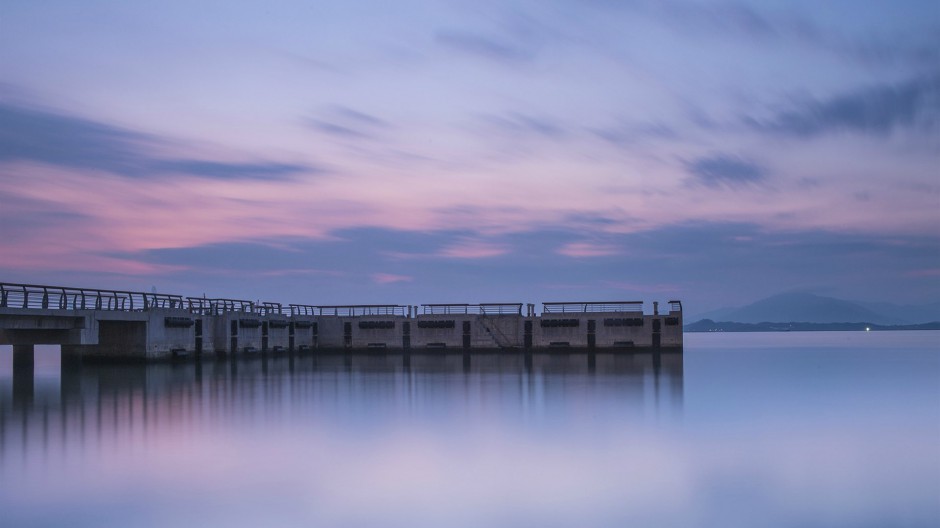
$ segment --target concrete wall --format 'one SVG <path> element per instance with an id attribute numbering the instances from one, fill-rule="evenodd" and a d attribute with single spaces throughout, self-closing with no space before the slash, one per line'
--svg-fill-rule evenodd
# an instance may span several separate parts
<path id="1" fill-rule="evenodd" d="M 344 335 L 343 328 L 345 322 L 354 322 L 356 318 L 352 317 L 324 316 L 318 316 L 316 319 L 318 327 L 318 348 L 325 349 L 340 349 L 344 348 Z"/>
<path id="2" fill-rule="evenodd" d="M 523 347 L 524 325 L 526 318 L 518 315 L 487 315 L 483 316 L 477 316 L 475 323 L 480 328 L 479 339 L 483 342 L 487 341 L 496 344 L 497 348 L 519 348 Z"/>
<path id="3" fill-rule="evenodd" d="M 594 337 L 593 348 L 644 348 L 653 347 L 656 334 L 660 336 L 660 347 L 682 347 L 681 314 L 677 313 L 650 315 L 646 315 L 636 312 L 605 312 L 603 313 L 571 313 L 545 314 L 536 318 L 533 330 L 533 339 L 535 348 L 557 348 L 567 346 L 573 348 L 591 348 L 590 337 L 591 320 L 593 321 Z"/>
<path id="4" fill-rule="evenodd" d="M 349 348 L 362 349 L 374 348 L 403 349 L 403 337 L 404 323 L 409 323 L 414 329 L 414 321 L 403 316 L 381 315 L 341 316 L 316 316 L 318 349 L 345 349 Z"/>
<path id="5" fill-rule="evenodd" d="M 262 346 L 262 317 L 255 314 L 239 312 L 230 312 L 207 317 L 211 322 L 213 347 L 215 354 L 224 355 L 261 352 Z"/>
<path id="6" fill-rule="evenodd" d="M 369 348 L 378 348 L 401 349 L 403 345 L 403 323 L 408 322 L 413 325 L 411 321 L 402 316 L 362 316 L 350 321 L 352 334 L 352 348 L 362 349 Z"/>
<path id="7" fill-rule="evenodd" d="M 315 316 L 294 316 L 290 318 L 292 328 L 289 327 L 289 334 L 292 329 L 294 338 L 294 349 L 298 351 L 304 351 L 314 349 L 318 347 L 319 337 L 319 325 Z"/>
<path id="8" fill-rule="evenodd" d="M 449 314 L 447 315 L 419 315 L 413 320 L 411 332 L 411 343 L 413 349 L 463 349 L 463 322 L 472 322 L 475 316 L 460 314 Z"/>
<path id="9" fill-rule="evenodd" d="M 262 350 L 274 352 L 287 351 L 290 346 L 290 325 L 288 319 L 283 316 L 272 315 L 262 318 Z M 266 334 L 267 339 L 264 339 Z"/>
<path id="10" fill-rule="evenodd" d="M 544 314 L 540 316 L 459 314 L 404 316 L 373 315 L 353 316 L 307 316 L 261 315 L 237 312 L 209 316 L 190 313 L 186 310 L 160 308 L 137 312 L 78 310 L 0 309 L 0 344 L 26 345 L 35 344 L 61 344 L 65 353 L 87 358 L 155 360 L 198 353 L 200 341 L 203 354 L 247 354 L 279 351 L 377 349 L 425 351 L 439 349 L 454 351 L 464 350 L 586 348 L 602 349 L 652 348 L 658 343 L 661 348 L 681 348 L 683 340 L 681 312 L 647 315 L 634 312 L 576 313 Z M 531 342 L 527 341 L 526 326 L 531 325 Z M 588 331 L 593 320 L 593 332 Z"/>
<path id="11" fill-rule="evenodd" d="M 577 314 L 546 314 L 540 317 L 534 318 L 533 331 L 533 346 L 537 348 L 562 347 L 583 348 L 588 346 L 587 335 L 587 320 L 596 320 L 595 316 L 581 316 Z"/>

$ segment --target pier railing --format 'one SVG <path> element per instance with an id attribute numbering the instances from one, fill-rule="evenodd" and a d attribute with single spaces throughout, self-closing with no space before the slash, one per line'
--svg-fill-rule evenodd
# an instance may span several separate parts
<path id="1" fill-rule="evenodd" d="M 153 308 L 171 308 L 182 309 L 186 307 L 182 296 L 166 294 L 112 290 L 106 290 L 42 285 L 7 283 L 0 283 L 0 308 L 39 309 L 84 310 L 141 311 Z"/>
<path id="2" fill-rule="evenodd" d="M 248 313 L 260 315 L 323 316 L 370 316 L 377 315 L 410 317 L 419 313 L 406 305 L 377 304 L 373 305 L 323 305 L 289 304 L 286 311 L 283 304 L 275 302 L 254 302 L 240 299 L 189 297 L 167 294 L 114 290 L 108 290 L 0 282 L 0 308 L 32 309 L 141 311 L 157 308 L 185 309 L 194 314 L 215 315 L 231 312 Z M 643 301 L 608 301 L 604 302 L 543 302 L 542 314 L 629 312 L 643 314 Z M 423 315 L 451 315 L 456 314 L 479 315 L 522 315 L 523 303 L 491 303 L 465 304 L 421 304 Z M 681 301 L 672 300 L 668 302 L 670 313 L 682 311 Z M 534 316 L 534 305 L 527 305 L 527 316 Z"/>
<path id="3" fill-rule="evenodd" d="M 547 302 L 543 303 L 543 313 L 595 313 L 618 312 L 634 312 L 643 313 L 643 301 L 619 301 L 617 302 Z"/>
<path id="4" fill-rule="evenodd" d="M 473 314 L 488 315 L 502 315 L 507 314 L 518 315 L 522 315 L 522 303 L 482 303 L 480 304 L 422 304 L 422 314 L 427 315 Z"/>
<path id="5" fill-rule="evenodd" d="M 291 317 L 292 316 L 314 316 L 318 314 L 318 307 L 313 305 L 295 304 L 288 304 Z"/>
<path id="6" fill-rule="evenodd" d="M 391 316 L 405 316 L 408 312 L 408 306 L 400 305 L 332 305 L 328 306 L 312 305 L 301 305 L 291 304 L 289 306 L 291 310 L 291 315 L 345 316 L 347 317 L 356 316 L 382 315 Z"/>
<path id="7" fill-rule="evenodd" d="M 258 306 L 256 306 L 256 312 L 260 315 L 279 315 L 283 314 L 283 307 L 282 303 L 270 302 L 263 302 Z"/>
<path id="8" fill-rule="evenodd" d="M 192 313 L 202 315 L 218 315 L 231 312 L 251 313 L 255 313 L 255 304 L 251 301 L 236 299 L 215 298 L 193 297 L 187 297 L 188 308 Z"/>

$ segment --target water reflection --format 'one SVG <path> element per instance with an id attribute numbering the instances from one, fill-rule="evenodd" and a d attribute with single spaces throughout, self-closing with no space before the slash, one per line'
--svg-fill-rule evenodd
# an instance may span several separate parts
<path id="1" fill-rule="evenodd" d="M 335 356 L 286 356 L 238 362 L 210 361 L 177 365 L 64 368 L 38 354 L 29 379 L 13 367 L 9 350 L 0 348 L 0 509 L 4 526 L 408 526 L 679 526 L 925 526 L 940 524 L 940 423 L 935 402 L 940 401 L 940 332 L 886 332 L 759 335 L 690 335 L 685 355 Z"/>
<path id="2" fill-rule="evenodd" d="M 0 462 L 10 456 L 40 455 L 53 448 L 96 442 L 105 434 L 133 442 L 160 428 L 204 427 L 254 421 L 313 420 L 356 421 L 374 427 L 391 422 L 456 421 L 485 416 L 487 420 L 557 420 L 569 418 L 590 404 L 594 413 L 611 413 L 625 419 L 652 414 L 672 416 L 681 411 L 683 395 L 683 362 L 681 354 L 468 355 L 282 356 L 234 361 L 208 361 L 153 365 L 62 365 L 57 376 L 38 375 L 32 364 L 14 364 L 0 374 Z"/>

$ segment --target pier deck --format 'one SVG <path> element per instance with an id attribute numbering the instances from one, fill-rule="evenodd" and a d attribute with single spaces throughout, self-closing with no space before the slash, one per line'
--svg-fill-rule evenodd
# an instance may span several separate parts
<path id="1" fill-rule="evenodd" d="M 680 301 L 669 301 L 667 313 L 661 313 L 657 302 L 648 314 L 642 301 L 596 302 L 544 302 L 538 314 L 534 304 L 512 303 L 393 305 L 342 305 L 284 304 L 233 299 L 189 297 L 165 294 L 22 284 L 0 283 L 0 344 L 11 344 L 20 355 L 30 352 L 34 344 L 61 345 L 64 358 L 107 361 L 131 360 L 152 361 L 208 354 L 220 356 L 296 352 L 364 354 L 399 353 L 431 354 L 492 352 L 496 353 L 567 352 L 632 352 L 664 349 L 682 351 L 682 307 Z"/>

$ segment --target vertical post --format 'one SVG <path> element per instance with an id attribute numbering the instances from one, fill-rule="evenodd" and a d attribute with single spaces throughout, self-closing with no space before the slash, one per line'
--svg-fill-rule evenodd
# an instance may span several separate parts
<path id="1" fill-rule="evenodd" d="M 659 349 L 661 346 L 661 319 L 657 318 L 652 320 L 652 347 L 655 349 Z"/>
<path id="2" fill-rule="evenodd" d="M 263 321 L 262 324 L 262 345 L 261 343 L 262 354 L 267 353 L 268 349 L 269 337 L 269 321 Z"/>
<path id="3" fill-rule="evenodd" d="M 589 349 L 594 349 L 596 346 L 596 320 L 590 319 L 587 323 L 587 345 Z"/>
<path id="4" fill-rule="evenodd" d="M 462 326 L 462 345 L 464 349 L 469 349 L 471 346 L 471 321 L 463 321 Z"/>
<path id="5" fill-rule="evenodd" d="M 198 357 L 203 353 L 203 319 L 199 318 L 195 320 L 194 335 L 194 343 L 195 353 Z"/>
<path id="6" fill-rule="evenodd" d="M 229 353 L 233 356 L 237 353 L 238 345 L 238 337 L 239 329 L 238 331 L 239 324 L 238 319 L 231 319 L 230 322 L 230 340 Z"/>
<path id="7" fill-rule="evenodd" d="M 295 323 L 292 321 L 288 323 L 288 350 L 290 354 L 293 354 L 295 347 Z"/>

